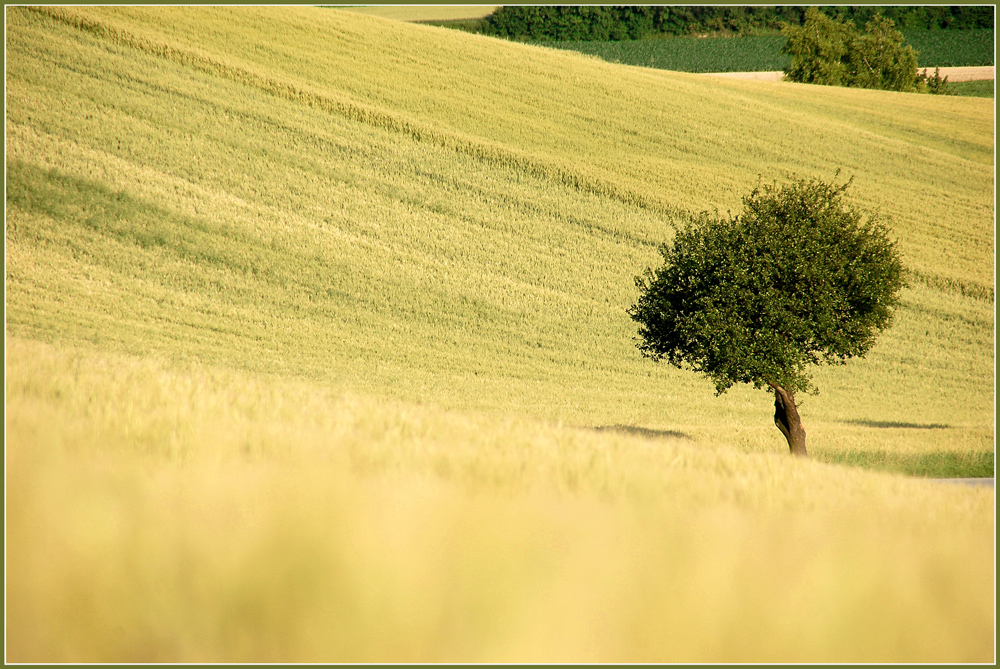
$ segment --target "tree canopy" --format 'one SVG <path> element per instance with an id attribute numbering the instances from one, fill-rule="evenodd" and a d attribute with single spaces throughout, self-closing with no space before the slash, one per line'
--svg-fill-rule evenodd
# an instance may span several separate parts
<path id="1" fill-rule="evenodd" d="M 880 332 L 890 325 L 904 271 L 885 223 L 875 214 L 865 214 L 844 202 L 844 193 L 851 181 L 839 186 L 816 179 L 800 179 L 788 184 L 759 185 L 743 198 L 743 212 L 736 216 L 702 212 L 679 230 L 672 242 L 661 247 L 663 266 L 635 278 L 641 295 L 628 312 L 638 326 L 637 346 L 645 356 L 705 374 L 714 382 L 718 395 L 737 383 L 746 383 L 758 388 L 779 386 L 789 393 L 812 390 L 810 366 L 822 363 L 841 363 L 869 352 Z"/>
<path id="2" fill-rule="evenodd" d="M 877 14 L 868 21 L 864 33 L 859 33 L 852 21 L 841 21 L 810 7 L 801 26 L 786 24 L 781 30 L 788 40 L 781 51 L 791 56 L 791 62 L 785 73 L 787 78 L 794 82 L 902 91 L 916 91 L 918 81 L 917 54 L 912 47 L 904 44 L 904 36 L 896 29 L 893 21 Z"/>

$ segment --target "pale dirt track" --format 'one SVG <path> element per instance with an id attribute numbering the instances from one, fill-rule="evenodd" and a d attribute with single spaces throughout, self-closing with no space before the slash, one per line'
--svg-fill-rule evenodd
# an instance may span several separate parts
<path id="1" fill-rule="evenodd" d="M 940 482 L 979 486 L 995 488 L 995 477 L 990 477 L 988 478 L 934 478 L 929 480 Z"/>
<path id="2" fill-rule="evenodd" d="M 947 76 L 949 82 L 956 82 L 978 80 L 994 80 L 994 66 L 984 66 L 980 67 L 940 67 L 940 75 L 943 77 Z M 781 71 L 773 72 L 735 72 L 711 73 L 707 76 L 718 76 L 743 79 L 749 79 L 767 81 L 780 81 L 784 75 Z M 934 70 L 927 67 L 927 73 L 933 76 Z"/>

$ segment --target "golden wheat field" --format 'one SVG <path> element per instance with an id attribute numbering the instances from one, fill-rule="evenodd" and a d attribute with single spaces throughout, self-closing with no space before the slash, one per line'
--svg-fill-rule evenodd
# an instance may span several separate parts
<path id="1" fill-rule="evenodd" d="M 406 21 L 448 21 L 468 19 L 477 19 L 487 17 L 501 6 L 471 5 L 378 5 L 360 6 L 343 6 L 341 10 L 383 18 Z"/>
<path id="2" fill-rule="evenodd" d="M 841 89 L 706 77 L 609 64 L 590 57 L 333 9 L 305 7 L 51 7 L 6 7 L 5 434 L 6 660 L 12 662 L 995 662 L 995 489 L 925 480 L 932 463 L 993 468 L 995 445 L 994 109 L 992 100 Z M 866 358 L 815 372 L 820 393 L 801 404 L 812 460 L 793 460 L 772 421 L 772 397 L 743 387 L 717 397 L 709 380 L 640 358 L 626 310 L 636 297 L 634 281 L 682 219 L 703 209 L 735 210 L 756 183 L 799 176 L 833 178 L 839 169 L 851 202 L 888 217 L 909 277 L 894 324 Z"/>

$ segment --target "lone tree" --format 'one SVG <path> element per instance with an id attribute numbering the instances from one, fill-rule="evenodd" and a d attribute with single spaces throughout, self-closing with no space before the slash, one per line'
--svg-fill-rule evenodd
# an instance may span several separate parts
<path id="1" fill-rule="evenodd" d="M 672 243 L 661 246 L 663 265 L 635 278 L 641 294 L 628 313 L 639 325 L 637 346 L 646 357 L 705 374 L 714 382 L 718 396 L 737 382 L 774 390 L 775 424 L 785 437 L 793 455 L 807 456 L 805 436 L 795 400 L 796 392 L 815 392 L 808 367 L 821 363 L 842 364 L 869 351 L 880 332 L 889 326 L 903 281 L 901 261 L 886 227 L 875 214 L 866 215 L 843 202 L 843 194 L 851 182 L 839 185 L 804 179 L 785 185 L 759 185 L 743 199 L 744 213 L 734 216 L 703 212 L 680 229 Z"/>

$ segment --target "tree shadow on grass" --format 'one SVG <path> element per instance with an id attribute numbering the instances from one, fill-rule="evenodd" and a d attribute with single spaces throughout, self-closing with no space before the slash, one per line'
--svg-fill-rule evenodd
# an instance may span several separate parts
<path id="1" fill-rule="evenodd" d="M 852 420 L 851 420 L 839 421 L 845 424 L 884 429 L 892 428 L 915 429 L 950 429 L 951 425 L 934 423 L 930 424 L 923 424 L 903 422 L 891 421 Z"/>
<path id="2" fill-rule="evenodd" d="M 658 438 L 691 439 L 691 437 L 685 433 L 679 431 L 669 430 L 660 430 L 635 426 L 625 425 L 611 425 L 590 428 L 595 431 L 602 432 L 616 432 L 629 435 L 650 438 Z"/>

